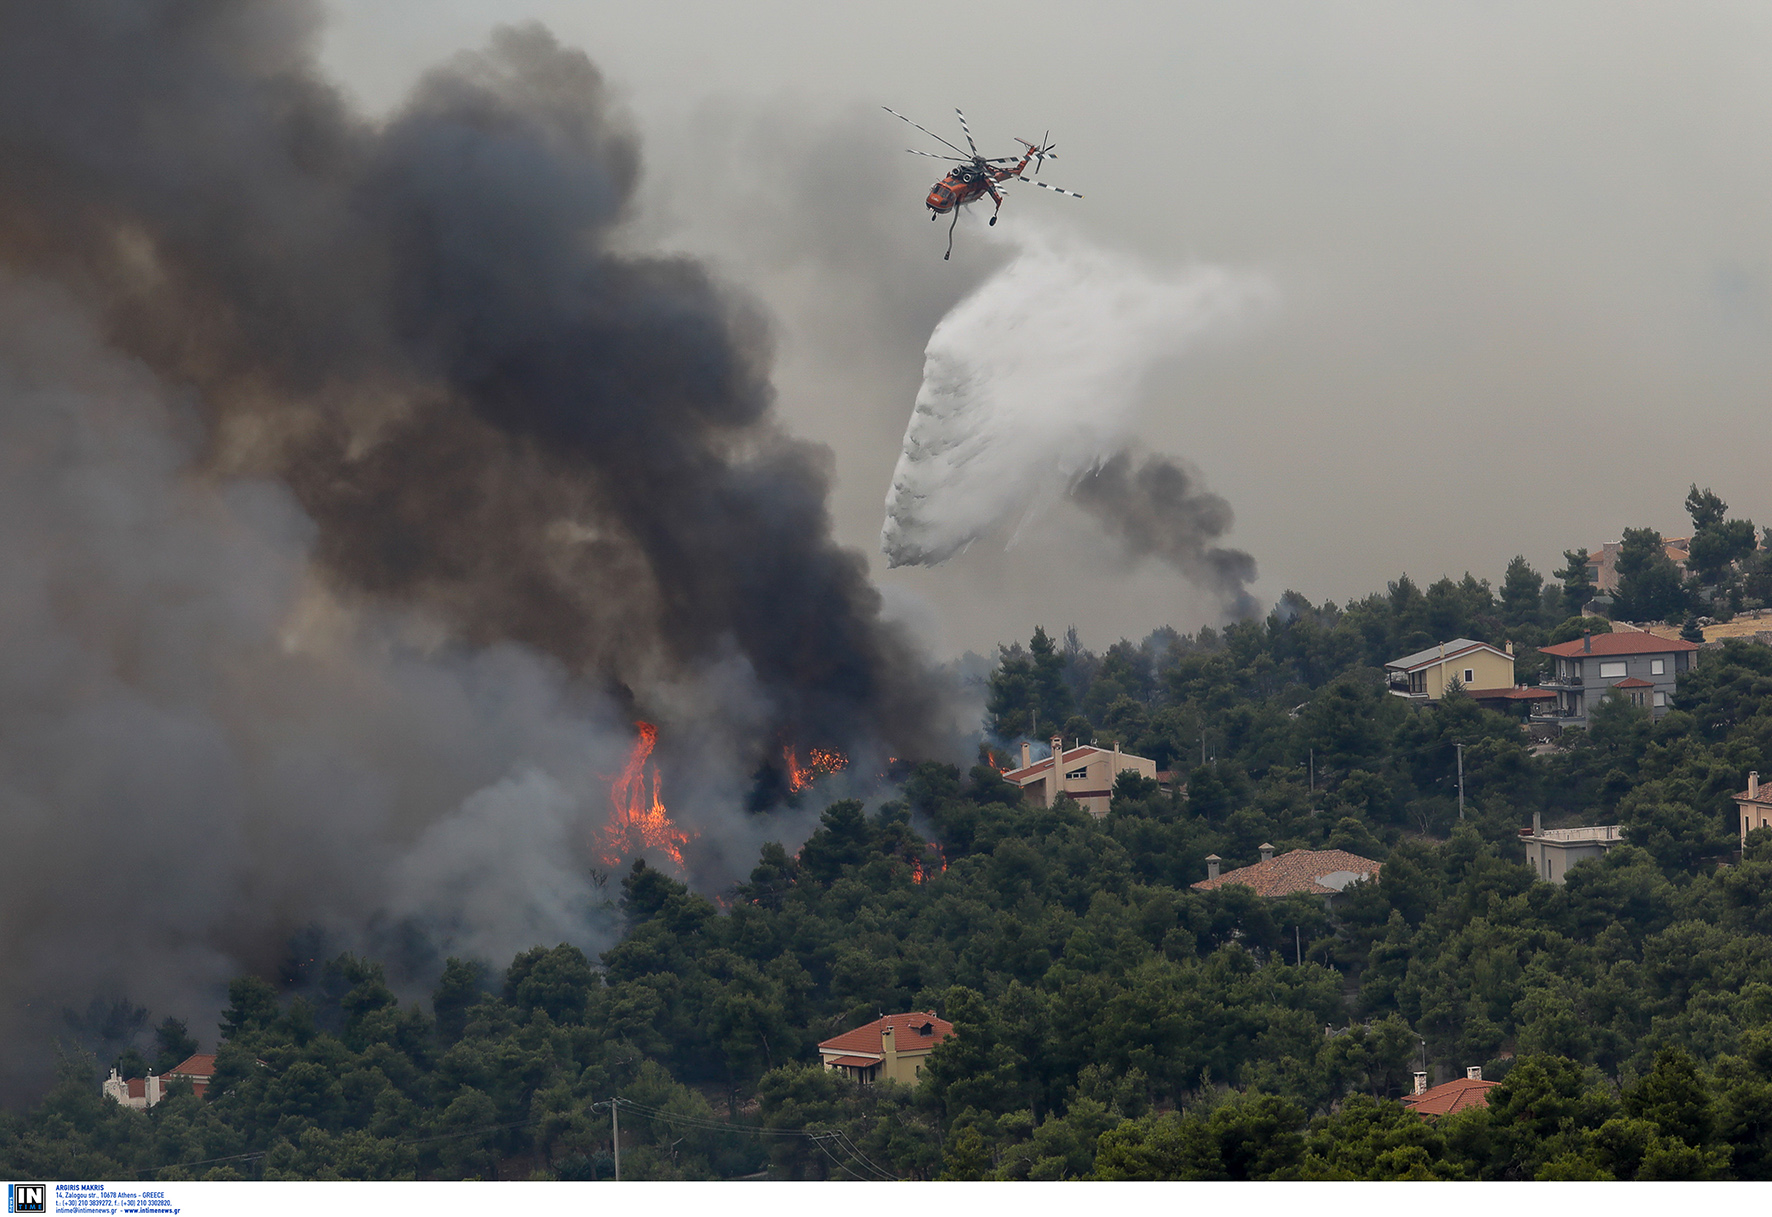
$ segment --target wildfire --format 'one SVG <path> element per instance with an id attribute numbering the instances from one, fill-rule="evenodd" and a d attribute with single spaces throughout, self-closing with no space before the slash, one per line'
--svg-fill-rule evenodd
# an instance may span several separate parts
<path id="1" fill-rule="evenodd" d="M 819 776 L 837 772 L 847 767 L 849 759 L 838 751 L 814 747 L 809 752 L 809 763 L 804 766 L 800 763 L 796 749 L 791 745 L 781 748 L 789 791 L 797 793 L 809 786 Z"/>
<path id="2" fill-rule="evenodd" d="M 923 884 L 928 876 L 921 857 L 912 860 L 912 877 L 914 883 Z M 936 842 L 929 842 L 929 848 L 934 851 L 940 864 L 938 873 L 945 873 L 947 866 L 945 856 Z"/>
<path id="3" fill-rule="evenodd" d="M 613 868 L 625 857 L 649 849 L 662 852 L 680 868 L 684 866 L 682 848 L 690 839 L 671 820 L 661 798 L 657 765 L 652 765 L 650 798 L 647 793 L 646 767 L 657 740 L 657 728 L 650 723 L 636 722 L 638 735 L 622 772 L 611 781 L 612 816 L 602 835 L 602 861 Z"/>

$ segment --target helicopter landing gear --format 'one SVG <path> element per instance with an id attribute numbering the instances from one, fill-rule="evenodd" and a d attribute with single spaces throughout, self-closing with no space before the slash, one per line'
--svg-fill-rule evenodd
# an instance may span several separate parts
<path id="1" fill-rule="evenodd" d="M 999 217 L 994 213 L 989 219 L 989 226 L 995 226 Z"/>

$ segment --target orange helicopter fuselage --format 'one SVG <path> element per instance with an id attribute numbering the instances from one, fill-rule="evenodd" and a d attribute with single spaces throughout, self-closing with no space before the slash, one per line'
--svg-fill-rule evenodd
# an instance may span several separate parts
<path id="1" fill-rule="evenodd" d="M 926 200 L 926 206 L 935 214 L 945 214 L 959 207 L 972 203 L 987 195 L 1000 200 L 994 187 L 996 183 L 1018 177 L 1025 168 L 1031 156 L 1025 156 L 1013 167 L 988 167 L 981 170 L 971 165 L 957 167 L 941 180 L 934 184 Z"/>

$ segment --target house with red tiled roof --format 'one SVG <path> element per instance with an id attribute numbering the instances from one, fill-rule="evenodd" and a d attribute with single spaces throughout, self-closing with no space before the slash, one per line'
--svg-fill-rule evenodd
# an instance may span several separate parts
<path id="1" fill-rule="evenodd" d="M 953 1025 L 931 1013 L 912 1012 L 883 1017 L 820 1043 L 818 1047 L 825 1071 L 840 1073 L 860 1082 L 888 1080 L 915 1086 L 933 1047 L 954 1033 Z"/>
<path id="2" fill-rule="evenodd" d="M 1483 1081 L 1480 1067 L 1467 1068 L 1467 1077 L 1429 1088 L 1425 1087 L 1426 1073 L 1416 1073 L 1417 1092 L 1400 1101 L 1423 1118 L 1437 1117 L 1477 1107 L 1487 1107 L 1488 1091 L 1499 1085 L 1499 1081 Z"/>
<path id="3" fill-rule="evenodd" d="M 144 1110 L 158 1104 L 165 1095 L 167 1086 L 174 1081 L 189 1081 L 199 1099 L 204 1096 L 215 1071 L 215 1056 L 211 1054 L 194 1054 L 164 1073 L 140 1078 L 122 1078 L 114 1067 L 102 1087 L 102 1093 L 127 1107 Z"/>
<path id="4" fill-rule="evenodd" d="M 1382 867 L 1381 863 L 1341 850 L 1294 850 L 1276 857 L 1273 846 L 1265 843 L 1260 847 L 1261 862 L 1220 874 L 1221 859 L 1215 854 L 1207 857 L 1208 879 L 1192 884 L 1195 890 L 1213 890 L 1233 884 L 1249 887 L 1264 897 L 1275 898 L 1300 892 L 1332 896 L 1360 880 L 1375 880 Z"/>
<path id="5" fill-rule="evenodd" d="M 1130 771 L 1154 781 L 1159 780 L 1156 763 L 1149 759 L 1122 752 L 1117 744 L 1110 750 L 1091 744 L 1065 749 L 1061 736 L 1051 740 L 1051 754 L 1045 759 L 1033 762 L 1029 743 L 1022 743 L 1022 766 L 1003 773 L 1004 779 L 1021 787 L 1025 797 L 1041 799 L 1048 808 L 1064 793 L 1098 819 L 1108 814 L 1114 784 L 1121 773 Z"/>
<path id="6" fill-rule="evenodd" d="M 1539 684 L 1558 693 L 1557 706 L 1532 717 L 1566 726 L 1585 727 L 1592 707 L 1615 688 L 1659 718 L 1669 709 L 1679 674 L 1692 669 L 1699 646 L 1683 639 L 1670 639 L 1633 629 L 1604 634 L 1588 634 L 1579 640 L 1542 647 L 1539 654 L 1554 661 L 1550 675 Z"/>

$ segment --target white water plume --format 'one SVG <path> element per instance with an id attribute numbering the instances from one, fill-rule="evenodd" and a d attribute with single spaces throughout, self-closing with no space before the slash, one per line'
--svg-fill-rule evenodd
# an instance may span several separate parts
<path id="1" fill-rule="evenodd" d="M 1261 278 L 1205 265 L 1159 274 L 1123 256 L 1075 241 L 1062 241 L 1021 229 L 1016 257 L 939 321 L 926 347 L 924 376 L 885 504 L 882 549 L 891 567 L 941 564 L 1003 520 L 1027 520 L 1076 478 L 1128 445 L 1147 374 L 1153 364 L 1231 322 L 1271 294 Z"/>

